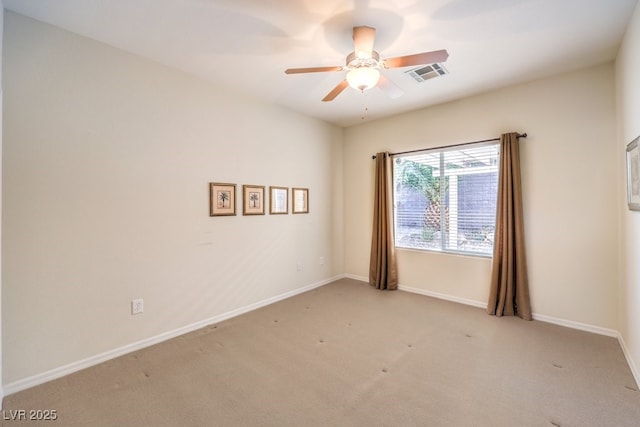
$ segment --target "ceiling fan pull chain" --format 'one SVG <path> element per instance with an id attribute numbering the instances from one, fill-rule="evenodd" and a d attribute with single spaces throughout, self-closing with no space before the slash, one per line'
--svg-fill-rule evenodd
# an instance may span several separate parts
<path id="1" fill-rule="evenodd" d="M 366 114 L 368 111 L 366 100 L 367 92 L 366 94 L 365 90 L 361 90 L 362 95 L 363 93 L 363 99 L 362 97 L 363 103 L 363 112 L 361 118 L 361 120 L 365 120 L 366 118 Z"/>

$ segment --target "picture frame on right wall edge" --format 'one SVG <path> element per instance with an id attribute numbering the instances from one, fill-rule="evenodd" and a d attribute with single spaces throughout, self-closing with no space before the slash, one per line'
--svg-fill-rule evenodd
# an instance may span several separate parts
<path id="1" fill-rule="evenodd" d="M 632 142 L 627 145 L 626 152 L 627 195 L 628 207 L 631 210 L 640 210 L 640 149 L 639 145 L 640 137 L 636 137 Z"/>

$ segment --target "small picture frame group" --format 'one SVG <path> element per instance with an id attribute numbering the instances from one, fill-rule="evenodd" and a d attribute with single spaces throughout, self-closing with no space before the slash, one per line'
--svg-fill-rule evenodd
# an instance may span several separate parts
<path id="1" fill-rule="evenodd" d="M 209 187 L 209 206 L 210 216 L 236 216 L 236 184 L 230 183 L 210 182 Z M 266 209 L 266 191 L 265 186 L 257 185 L 242 185 L 243 215 L 265 215 Z M 269 215 L 285 215 L 289 213 L 289 188 L 280 186 L 268 186 L 269 210 Z M 293 214 L 309 213 L 309 189 L 295 187 L 291 189 L 292 209 Z"/>

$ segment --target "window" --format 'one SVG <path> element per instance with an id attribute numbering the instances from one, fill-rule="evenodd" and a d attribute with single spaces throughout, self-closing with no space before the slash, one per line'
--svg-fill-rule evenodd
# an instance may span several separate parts
<path id="1" fill-rule="evenodd" d="M 404 155 L 395 155 L 393 161 L 395 242 L 397 247 L 481 255 L 491 255 L 493 249 L 498 179 L 499 143 L 485 143 L 430 150 Z"/>

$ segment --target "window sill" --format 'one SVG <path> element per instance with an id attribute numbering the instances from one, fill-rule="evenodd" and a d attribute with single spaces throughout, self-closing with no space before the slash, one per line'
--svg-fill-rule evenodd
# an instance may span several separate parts
<path id="1" fill-rule="evenodd" d="M 398 246 L 394 246 L 396 250 L 410 252 L 425 253 L 446 255 L 450 255 L 463 257 L 492 259 L 492 255 L 470 252 L 453 251 L 416 248 Z"/>

